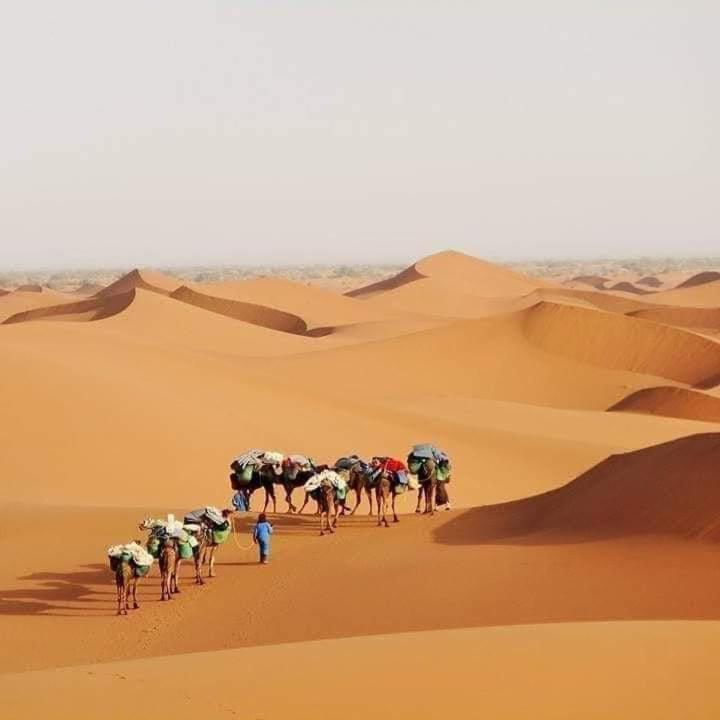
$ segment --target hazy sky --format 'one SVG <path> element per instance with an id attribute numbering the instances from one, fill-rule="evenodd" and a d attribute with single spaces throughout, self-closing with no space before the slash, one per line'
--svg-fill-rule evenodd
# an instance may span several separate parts
<path id="1" fill-rule="evenodd" d="M 65 266 L 283 262 L 402 261 L 450 247 L 495 259 L 693 254 L 720 254 L 720 2 L 713 0 L 289 0 L 5 0 L 0 7 L 0 269 Z"/>

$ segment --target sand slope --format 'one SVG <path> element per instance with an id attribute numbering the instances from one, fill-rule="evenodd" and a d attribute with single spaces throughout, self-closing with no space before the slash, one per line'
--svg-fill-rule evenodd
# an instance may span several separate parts
<path id="1" fill-rule="evenodd" d="M 135 299 L 135 290 L 123 294 L 119 294 L 107 297 L 97 297 L 77 302 L 68 302 L 62 304 L 36 308 L 15 314 L 4 320 L 5 324 L 42 320 L 48 321 L 52 320 L 63 321 L 87 321 L 104 319 L 125 310 Z"/>
<path id="2" fill-rule="evenodd" d="M 0 296 L 0 323 L 1 323 L 16 314 L 37 308 L 47 307 L 75 301 L 77 297 L 46 289 L 41 292 L 16 290 L 7 294 Z"/>
<path id="3" fill-rule="evenodd" d="M 247 649 L 144 661 L 86 666 L 64 670 L 6 676 L 0 683 L 6 707 L 13 716 L 124 719 L 128 712 L 111 698 L 137 697 L 145 712 L 155 715 L 238 717 L 275 719 L 340 717 L 359 720 L 374 715 L 434 720 L 440 716 L 491 717 L 498 720 L 636 718 L 704 720 L 720 712 L 719 674 L 714 661 L 720 642 L 720 622 L 538 625 L 393 635 Z M 350 658 L 357 668 L 354 677 L 367 681 L 361 692 L 353 683 L 335 682 L 318 692 L 318 668 L 346 667 Z M 433 687 L 443 691 L 421 692 L 401 682 L 408 668 L 432 666 Z M 253 668 L 252 692 L 237 693 L 238 668 Z M 278 678 L 282 678 L 282 692 L 278 691 Z"/>
<path id="4" fill-rule="evenodd" d="M 260 278 L 251 280 L 232 282 L 204 283 L 195 287 L 198 291 L 214 297 L 259 305 L 299 316 L 305 323 L 309 329 L 325 328 L 400 318 L 401 314 L 381 310 L 347 296 L 339 295 L 330 291 L 278 278 Z"/>
<path id="5" fill-rule="evenodd" d="M 563 536 L 582 538 L 631 535 L 641 533 L 665 533 L 711 540 L 720 539 L 720 484 L 716 483 L 717 465 L 720 460 L 720 433 L 691 436 L 626 454 L 612 456 L 566 486 L 535 497 L 473 511 L 458 521 L 467 530 L 473 522 L 478 542 L 504 539 L 543 532 L 552 537 Z"/>
<path id="6" fill-rule="evenodd" d="M 630 395 L 614 405 L 610 410 L 652 414 L 680 418 L 699 420 L 716 423 L 720 422 L 720 400 L 706 393 L 675 387 L 657 387 L 640 390 Z"/>

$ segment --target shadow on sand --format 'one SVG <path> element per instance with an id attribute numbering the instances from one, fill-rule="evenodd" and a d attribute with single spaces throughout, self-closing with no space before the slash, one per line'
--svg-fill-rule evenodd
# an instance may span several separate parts
<path id="1" fill-rule="evenodd" d="M 112 577 L 109 567 L 103 564 L 82 565 L 82 569 L 65 573 L 57 572 L 41 572 L 19 577 L 18 580 L 32 583 L 27 587 L 0 591 L 0 615 L 37 615 L 74 616 L 90 612 L 108 615 L 108 604 L 115 596 L 114 588 L 109 583 Z M 102 603 L 102 607 L 95 607 L 92 603 Z"/>

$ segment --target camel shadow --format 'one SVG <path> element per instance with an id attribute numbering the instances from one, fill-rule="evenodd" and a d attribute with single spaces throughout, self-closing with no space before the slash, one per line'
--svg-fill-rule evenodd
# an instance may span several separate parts
<path id="1" fill-rule="evenodd" d="M 69 572 L 40 572 L 18 577 L 20 581 L 31 583 L 26 587 L 0 590 L 0 615 L 72 617 L 87 615 L 98 616 L 114 614 L 115 591 L 111 572 L 106 564 L 90 564 L 81 566 L 82 569 Z M 142 583 L 138 588 L 142 596 Z"/>

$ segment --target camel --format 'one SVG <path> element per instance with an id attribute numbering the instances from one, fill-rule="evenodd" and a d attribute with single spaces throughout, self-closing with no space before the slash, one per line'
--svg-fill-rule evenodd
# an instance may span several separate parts
<path id="1" fill-rule="evenodd" d="M 356 496 L 356 501 L 354 506 L 349 515 L 354 515 L 361 503 L 363 490 L 367 496 L 369 505 L 369 510 L 368 515 L 373 516 L 372 499 L 372 488 L 368 481 L 368 477 L 366 472 L 367 466 L 359 457 L 356 462 L 351 466 L 347 472 L 348 491 L 353 490 Z"/>
<path id="2" fill-rule="evenodd" d="M 130 608 L 130 601 L 132 596 L 132 609 L 137 609 L 140 607 L 137 601 L 137 586 L 139 577 L 132 566 L 129 560 L 122 558 L 118 558 L 115 571 L 115 575 L 117 591 L 117 600 L 118 606 L 117 615 L 127 615 Z"/>
<path id="3" fill-rule="evenodd" d="M 208 541 L 207 533 L 203 531 L 197 534 L 196 538 L 198 543 L 193 549 L 193 559 L 195 570 L 195 576 L 196 584 L 203 585 L 204 581 L 202 577 L 202 560 Z M 154 536 L 159 538 L 162 546 L 163 538 L 156 533 L 161 527 L 157 521 L 151 518 L 147 518 L 140 523 L 139 528 L 142 530 L 150 530 L 150 539 Z M 179 583 L 180 573 L 180 567 L 183 560 L 180 556 L 179 547 L 176 547 L 176 562 L 173 576 L 172 593 L 176 594 L 181 592 Z"/>
<path id="4" fill-rule="evenodd" d="M 315 514 L 319 515 L 321 511 L 317 496 L 314 492 L 307 492 L 306 490 L 303 503 L 298 512 L 300 516 L 304 511 L 311 498 L 316 501 L 317 505 Z M 328 465 L 324 464 L 315 466 L 314 472 L 307 478 L 306 482 L 313 476 L 331 468 Z"/>
<path id="5" fill-rule="evenodd" d="M 337 493 L 334 487 L 327 485 L 322 485 L 311 493 L 317 501 L 319 509 L 320 523 L 320 536 L 325 535 L 325 527 L 328 533 L 334 533 L 337 527 L 338 509 Z M 332 522 L 330 517 L 331 511 L 333 515 Z"/>
<path id="6" fill-rule="evenodd" d="M 373 480 L 368 483 L 374 487 L 376 498 L 378 523 L 378 527 L 382 526 L 389 527 L 387 517 L 388 504 L 391 503 L 394 523 L 398 523 L 399 519 L 396 510 L 396 498 L 399 493 L 398 488 L 400 484 L 396 473 L 388 470 L 386 466 L 389 458 L 375 457 L 371 463 L 371 467 L 376 474 Z"/>
<path id="7" fill-rule="evenodd" d="M 165 538 L 162 543 L 158 562 L 161 575 L 161 601 L 171 600 L 173 592 L 178 592 L 177 585 L 178 554 L 177 541 L 171 538 Z"/>
<path id="8" fill-rule="evenodd" d="M 292 513 L 297 512 L 297 508 L 292 501 L 292 496 L 294 489 L 302 487 L 313 475 L 327 467 L 325 466 L 315 467 L 312 461 L 308 461 L 309 465 L 300 461 L 299 456 L 288 456 L 283 460 L 282 467 L 281 483 L 285 491 L 285 498 L 288 505 L 287 513 Z M 307 494 L 303 505 L 303 509 L 307 502 Z"/>
<path id="9" fill-rule="evenodd" d="M 419 485 L 418 492 L 417 504 L 415 512 L 420 513 L 421 502 L 424 496 L 425 503 L 424 514 L 428 514 L 433 515 L 435 511 L 434 503 L 436 494 L 441 484 L 437 478 L 437 466 L 433 459 L 428 458 L 424 460 L 420 466 L 417 473 Z"/>
<path id="10" fill-rule="evenodd" d="M 247 492 L 246 497 L 248 508 L 250 510 L 250 499 L 255 490 L 262 488 L 265 490 L 265 501 L 262 512 L 266 512 L 268 506 L 272 501 L 273 513 L 277 513 L 277 502 L 274 487 L 275 483 L 282 483 L 283 470 L 281 461 L 277 462 L 267 462 L 263 461 L 253 472 L 251 483 L 245 486 Z"/>

